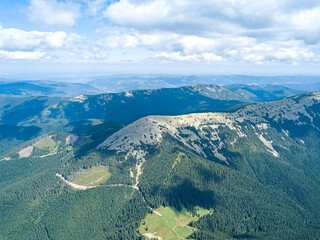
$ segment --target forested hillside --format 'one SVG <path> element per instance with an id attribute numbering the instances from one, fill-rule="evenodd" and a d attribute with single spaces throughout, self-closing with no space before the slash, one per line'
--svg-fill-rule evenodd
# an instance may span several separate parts
<path id="1" fill-rule="evenodd" d="M 0 156 L 0 239 L 142 239 L 152 237 L 167 239 L 189 238 L 196 239 L 318 239 L 320 235 L 320 209 L 317 204 L 320 200 L 320 167 L 318 159 L 320 152 L 320 93 L 310 93 L 271 102 L 243 105 L 227 112 L 209 112 L 170 116 L 150 116 L 142 118 L 124 127 L 121 123 L 90 119 L 69 123 L 59 132 L 51 132 L 29 140 L 23 139 L 19 145 L 7 149 Z M 77 105 L 86 99 L 77 98 Z"/>
<path id="2" fill-rule="evenodd" d="M 110 93 L 98 95 L 82 95 L 71 98 L 41 96 L 35 97 L 24 97 L 27 96 L 20 88 L 29 87 L 37 89 L 43 89 L 41 87 L 27 83 L 20 83 L 18 84 L 9 84 L 9 90 L 5 86 L 3 91 L 10 91 L 11 88 L 15 88 L 19 97 L 12 97 L 0 98 L 0 144 L 6 147 L 0 148 L 0 153 L 22 142 L 44 134 L 55 132 L 81 132 L 97 124 L 105 122 L 114 121 L 123 124 L 128 124 L 142 117 L 155 114 L 158 115 L 176 115 L 196 112 L 219 111 L 225 111 L 244 102 L 257 102 L 267 100 L 274 100 L 283 97 L 292 95 L 297 91 L 288 89 L 284 87 L 278 87 L 276 93 L 271 86 L 256 86 L 254 91 L 249 91 L 252 87 L 248 86 L 244 89 L 236 87 L 226 88 L 214 85 L 197 85 L 172 89 L 168 88 L 152 90 L 142 90 L 130 91 L 119 93 Z M 46 84 L 49 86 L 54 85 L 55 89 L 60 88 L 72 89 L 76 90 L 73 85 L 64 84 Z M 80 90 L 85 86 L 79 85 Z M 48 87 L 51 91 L 55 91 Z"/>

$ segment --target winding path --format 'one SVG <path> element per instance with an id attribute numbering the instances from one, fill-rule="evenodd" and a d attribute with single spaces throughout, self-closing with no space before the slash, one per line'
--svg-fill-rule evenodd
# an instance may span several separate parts
<path id="1" fill-rule="evenodd" d="M 69 181 L 64 178 L 61 174 L 57 173 L 56 174 L 57 178 L 58 177 L 64 182 L 68 185 L 75 189 L 80 190 L 84 190 L 91 189 L 97 187 L 119 187 L 121 186 L 131 188 L 137 190 L 140 194 L 144 202 L 147 204 L 145 199 L 140 190 L 138 186 L 134 185 L 124 184 L 119 183 L 117 184 L 112 184 L 96 186 L 85 186 L 76 184 Z M 163 215 L 149 206 L 148 207 L 149 209 L 157 215 L 160 216 L 162 216 Z"/>
<path id="2" fill-rule="evenodd" d="M 80 190 L 86 190 L 92 188 L 94 188 L 94 186 L 85 186 L 76 184 L 69 181 L 64 178 L 61 174 L 57 173 L 56 174 L 57 178 L 58 177 L 64 182 L 68 185 L 75 189 Z"/>

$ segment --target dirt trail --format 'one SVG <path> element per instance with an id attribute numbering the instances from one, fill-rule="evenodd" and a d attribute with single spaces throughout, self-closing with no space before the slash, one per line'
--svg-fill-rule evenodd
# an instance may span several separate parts
<path id="1" fill-rule="evenodd" d="M 2 159 L 0 159 L 0 163 L 2 161 L 10 161 L 11 159 L 11 157 L 5 157 Z"/>
<path id="2" fill-rule="evenodd" d="M 86 189 L 95 188 L 92 186 L 89 187 L 85 186 L 79 185 L 71 182 L 65 179 L 61 174 L 57 173 L 56 174 L 57 178 L 58 177 L 64 182 L 73 188 L 79 190 L 88 190 Z"/>
<path id="3" fill-rule="evenodd" d="M 65 179 L 61 174 L 57 173 L 56 174 L 57 178 L 58 177 L 67 184 L 73 188 L 79 190 L 84 190 L 97 187 L 117 187 L 122 186 L 135 189 L 136 190 L 140 192 L 139 188 L 137 186 L 125 184 L 120 184 L 122 183 L 116 184 L 112 184 L 96 186 L 85 186 L 73 183 Z M 97 180 L 98 181 L 101 179 Z"/>
<path id="4" fill-rule="evenodd" d="M 39 156 L 33 156 L 36 158 L 42 158 L 54 155 L 59 154 L 64 152 L 62 151 L 60 152 L 52 152 L 48 154 Z"/>
<path id="5" fill-rule="evenodd" d="M 152 212 L 159 216 L 162 216 L 162 214 L 150 207 L 148 207 Z"/>
<path id="6" fill-rule="evenodd" d="M 121 186 L 131 188 L 137 190 L 140 194 L 144 202 L 147 204 L 145 199 L 140 190 L 138 186 L 134 185 L 124 184 L 119 183 L 117 184 L 112 184 L 96 186 L 85 186 L 76 184 L 69 181 L 64 178 L 61 174 L 57 173 L 56 174 L 57 178 L 58 177 L 64 182 L 68 185 L 75 189 L 80 190 L 84 190 L 91 189 L 97 187 L 117 187 Z M 148 207 L 149 209 L 157 215 L 160 216 L 162 216 L 163 215 L 149 206 Z"/>
<path id="7" fill-rule="evenodd" d="M 154 239 L 163 240 L 163 238 L 155 235 L 157 232 L 153 233 L 146 233 L 142 235 L 146 237 L 149 239 Z"/>

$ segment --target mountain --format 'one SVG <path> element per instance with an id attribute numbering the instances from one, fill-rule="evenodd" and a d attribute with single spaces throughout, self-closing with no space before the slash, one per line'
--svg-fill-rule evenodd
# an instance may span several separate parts
<path id="1" fill-rule="evenodd" d="M 303 93 L 304 91 L 286 87 L 285 86 L 277 85 L 272 85 L 268 84 L 264 85 L 253 85 L 237 84 L 233 84 L 235 85 L 230 85 L 224 86 L 229 89 L 230 89 L 236 93 L 247 99 L 247 102 L 260 102 L 271 101 L 283 98 L 292 96 Z"/>
<path id="2" fill-rule="evenodd" d="M 302 231 L 306 239 L 311 239 L 320 233 L 317 229 L 320 210 L 317 204 L 320 195 L 318 154 L 319 150 L 319 135 L 320 93 L 299 96 L 278 101 L 246 106 L 233 113 L 204 113 L 170 117 L 164 116 L 151 116 L 139 120 L 106 139 L 99 147 L 113 151 L 127 159 L 136 159 L 135 174 L 134 181 L 140 188 L 149 204 L 156 208 L 163 204 L 178 208 L 184 207 L 191 209 L 196 206 L 215 208 L 215 213 L 204 217 L 194 224 L 200 231 L 198 236 L 219 236 L 227 233 L 226 237 L 255 238 L 296 238 Z M 195 155 L 207 160 L 199 166 Z M 186 159 L 176 161 L 178 154 L 184 154 Z M 178 174 L 171 177 L 168 172 Z M 214 199 L 205 199 L 210 195 Z M 295 229 L 300 229 L 297 233 Z"/>
<path id="3" fill-rule="evenodd" d="M 188 237 L 192 239 L 319 239 L 320 235 L 320 177 L 319 155 L 320 151 L 320 93 L 308 93 L 275 101 L 243 105 L 227 112 L 203 112 L 171 116 L 150 116 L 144 117 L 124 127 L 114 122 L 100 124 L 82 131 L 81 134 L 64 132 L 46 134 L 11 149 L 0 156 L 0 239 L 141 239 L 145 238 L 184 239 Z M 193 87 L 193 93 L 205 92 L 202 87 Z M 81 103 L 86 98 L 77 98 L 77 103 Z"/>
<path id="4" fill-rule="evenodd" d="M 0 143 L 6 147 L 0 148 L 0 152 L 5 151 L 9 148 L 38 136 L 52 132 L 74 132 L 83 131 L 99 123 L 113 121 L 122 124 L 128 124 L 142 117 L 150 115 L 176 115 L 199 112 L 207 112 L 226 111 L 232 109 L 240 104 L 247 102 L 256 102 L 273 100 L 294 95 L 297 91 L 280 86 L 268 85 L 259 86 L 241 85 L 235 85 L 224 87 L 213 85 L 196 85 L 177 88 L 165 88 L 153 90 L 137 90 L 118 93 L 111 93 L 96 95 L 81 95 L 71 98 L 46 96 L 26 97 L 21 97 L 24 93 L 22 87 L 27 88 L 35 94 L 36 89 L 41 92 L 47 91 L 47 94 L 54 94 L 51 88 L 25 83 L 13 84 L 3 84 L 9 88 L 6 90 L 20 97 L 10 97 L 0 98 Z M 60 83 L 59 86 L 72 89 L 73 85 Z M 50 87 L 55 83 L 50 83 Z M 13 90 L 17 87 L 16 91 Z"/>
<path id="5" fill-rule="evenodd" d="M 36 124 L 28 125 L 23 123 L 37 116 L 43 112 L 47 108 L 60 102 L 63 98 L 55 97 L 24 97 L 26 98 L 18 97 L 8 97 L 4 98 L 0 98 L 0 153 L 6 151 L 12 147 L 43 134 L 51 129 L 50 125 L 46 126 L 39 126 Z"/>
<path id="6" fill-rule="evenodd" d="M 103 76 L 92 77 L 86 83 L 99 89 L 103 89 L 104 92 L 117 92 L 130 91 L 136 89 L 145 89 L 168 88 L 175 88 L 189 85 L 200 84 L 212 84 L 225 86 L 234 84 L 257 85 L 280 85 L 302 91 L 318 91 L 320 84 L 320 80 L 319 76 L 306 76 L 302 75 L 284 76 L 262 76 L 240 75 L 192 75 L 188 76 L 174 75 L 157 75 L 153 74 L 151 75 L 125 75 Z"/>
<path id="7" fill-rule="evenodd" d="M 90 119 L 100 119 L 104 121 L 115 121 L 127 124 L 132 122 L 142 117 L 155 114 L 160 115 L 177 115 L 196 112 L 221 111 L 225 111 L 241 103 L 274 100 L 284 97 L 292 96 L 300 92 L 279 86 L 235 86 L 225 87 L 214 85 L 194 85 L 177 88 L 166 88 L 151 90 L 140 90 L 128 91 L 120 93 L 110 93 L 90 96 L 82 95 L 69 99 L 62 100 L 59 104 L 46 109 L 48 113 L 44 116 L 37 116 L 33 122 L 39 122 L 48 121 L 48 119 L 65 119 L 65 122 L 75 122 Z"/>
<path id="8" fill-rule="evenodd" d="M 261 142 L 264 146 L 266 151 L 273 155 L 274 157 L 279 158 L 279 154 L 272 145 L 273 139 L 278 133 L 281 137 L 276 139 L 276 147 L 286 151 L 287 139 L 280 135 L 296 137 L 304 136 L 310 131 L 319 131 L 320 123 L 317 117 L 319 116 L 320 98 L 320 93 L 309 93 L 272 102 L 253 104 L 243 107 L 234 112 L 224 113 L 202 113 L 174 116 L 151 116 L 145 117 L 127 126 L 111 136 L 102 143 L 98 148 L 105 148 L 116 151 L 118 153 L 122 152 L 127 154 L 127 158 L 139 152 L 139 158 L 142 159 L 148 154 L 148 148 L 155 148 L 162 140 L 164 136 L 168 136 L 174 139 L 189 149 L 205 158 L 209 158 L 224 164 L 230 165 L 227 158 L 223 156 L 221 152 L 225 151 L 227 147 L 233 146 L 247 138 L 255 138 Z M 267 135 L 272 134 L 272 138 Z"/>
<path id="9" fill-rule="evenodd" d="M 0 98 L 0 122 L 4 124 L 18 125 L 50 124 L 66 124 L 91 119 L 99 119 L 105 121 L 117 121 L 126 124 L 130 123 L 142 117 L 155 114 L 164 115 L 177 115 L 195 112 L 218 111 L 225 111 L 241 103 L 267 101 L 275 100 L 280 98 L 292 96 L 301 92 L 280 86 L 268 85 L 261 86 L 235 85 L 225 87 L 214 85 L 196 85 L 177 88 L 166 88 L 151 90 L 140 90 L 128 91 L 120 93 L 111 93 L 95 95 L 79 95 L 73 98 L 57 97 L 53 97 L 56 92 L 50 88 L 25 83 L 13 84 L 2 84 L 8 88 L 6 91 L 20 96 L 20 98 L 12 97 Z M 26 95 L 24 91 L 27 87 L 34 95 L 41 94 L 51 96 L 21 97 Z M 50 84 L 56 86 L 74 89 L 74 86 L 69 84 Z M 41 92 L 36 94 L 36 89 Z"/>
<path id="10" fill-rule="evenodd" d="M 97 94 L 102 93 L 102 91 L 89 85 L 78 83 L 52 82 L 54 81 L 25 81 L 21 82 L 0 83 L 0 98 L 15 97 L 27 97 L 42 96 L 65 97 L 73 97 L 80 94 Z"/>
<path id="11" fill-rule="evenodd" d="M 160 75 L 153 74 L 149 75 L 122 75 L 102 76 L 82 75 L 82 77 L 69 75 L 48 77 L 43 75 L 43 80 L 32 80 L 23 75 L 18 75 L 5 78 L 0 78 L 0 91 L 1 89 L 1 84 L 19 83 L 26 83 L 47 88 L 41 95 L 47 95 L 49 91 L 53 92 L 54 96 L 64 96 L 73 97 L 80 94 L 91 95 L 105 93 L 115 93 L 136 90 L 167 88 L 175 88 L 197 84 L 227 86 L 241 84 L 254 86 L 269 85 L 279 85 L 301 91 L 318 91 L 320 88 L 320 80 L 319 76 L 306 76 L 302 75 L 290 76 L 261 76 L 239 75 L 192 75 L 188 76 L 178 75 Z M 40 92 L 26 91 L 25 95 L 38 96 Z M 0 94 L 0 97 L 7 96 Z M 7 93 L 12 96 L 10 92 Z"/>
<path id="12" fill-rule="evenodd" d="M 45 87 L 37 85 L 24 82 L 16 83 L 2 83 L 0 86 L 0 94 L 5 96 L 10 95 L 14 95 L 29 96 L 34 94 L 35 95 L 43 95 L 52 94 L 52 89 L 48 87 Z"/>
<path id="13" fill-rule="evenodd" d="M 237 105 L 243 102 L 234 99 L 240 98 L 227 89 L 217 86 L 199 86 L 186 87 L 169 89 L 145 90 L 141 90 L 119 93 L 112 93 L 97 95 L 81 95 L 71 98 L 36 97 L 28 98 L 3 98 L 0 102 L 0 124 L 24 127 L 32 127 L 38 129 L 32 137 L 40 136 L 42 134 L 59 131 L 70 131 L 75 133 L 80 129 L 86 129 L 92 126 L 92 122 L 107 122 L 111 121 L 118 122 L 122 124 L 128 124 L 142 117 L 154 114 L 183 114 L 192 112 L 215 111 L 224 111 Z M 17 137 L 5 138 L 0 136 L 0 141 L 6 141 L 1 144 L 4 144 L 14 146 L 21 142 L 17 141 Z"/>

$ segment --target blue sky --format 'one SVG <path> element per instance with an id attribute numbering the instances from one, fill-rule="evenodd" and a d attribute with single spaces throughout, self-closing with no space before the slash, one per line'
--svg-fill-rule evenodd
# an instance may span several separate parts
<path id="1" fill-rule="evenodd" d="M 71 71 L 109 73 L 117 72 L 162 73 L 171 73 L 268 74 L 320 74 L 320 2 L 316 0 L 194 0 L 18 0 L 0 0 L 0 74 L 31 72 L 67 72 L 69 67 Z"/>

